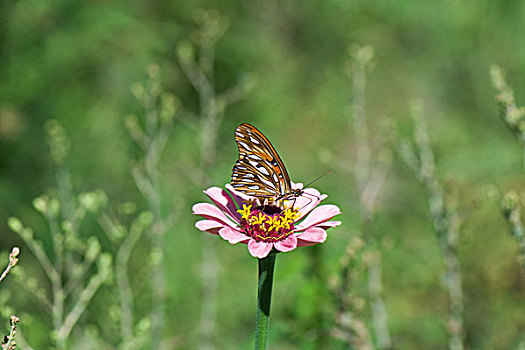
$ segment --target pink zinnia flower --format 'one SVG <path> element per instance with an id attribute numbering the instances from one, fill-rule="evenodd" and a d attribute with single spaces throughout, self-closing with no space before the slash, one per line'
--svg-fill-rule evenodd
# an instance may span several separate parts
<path id="1" fill-rule="evenodd" d="M 258 258 L 265 258 L 273 248 L 282 252 L 292 251 L 297 247 L 314 245 L 325 241 L 327 236 L 326 229 L 340 225 L 341 221 L 329 221 L 335 216 L 341 213 L 340 209 L 334 205 L 319 205 L 327 196 L 312 188 L 305 189 L 303 195 L 294 200 L 281 201 L 264 205 L 259 198 L 248 196 L 235 190 L 228 183 L 225 190 L 218 187 L 212 187 L 203 192 L 216 204 L 200 203 L 193 205 L 193 214 L 203 216 L 205 220 L 198 221 L 195 225 L 199 230 L 220 236 L 231 244 L 246 243 L 251 255 Z M 302 184 L 292 184 L 292 188 L 302 188 Z"/>

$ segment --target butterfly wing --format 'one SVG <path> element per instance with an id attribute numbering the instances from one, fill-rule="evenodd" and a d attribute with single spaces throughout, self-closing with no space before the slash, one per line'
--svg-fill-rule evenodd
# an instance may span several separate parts
<path id="1" fill-rule="evenodd" d="M 239 158 L 233 168 L 231 185 L 237 190 L 251 196 L 280 198 L 290 193 L 291 189 L 290 178 L 282 161 L 274 148 L 269 141 L 260 131 L 250 124 L 243 123 L 235 130 L 235 138 L 239 151 Z"/>

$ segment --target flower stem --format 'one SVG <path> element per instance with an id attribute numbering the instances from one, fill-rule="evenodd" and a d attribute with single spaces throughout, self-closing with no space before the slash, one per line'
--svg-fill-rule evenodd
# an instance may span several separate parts
<path id="1" fill-rule="evenodd" d="M 257 308 L 255 336 L 255 350 L 262 350 L 266 349 L 270 316 L 270 311 L 272 287 L 276 253 L 272 252 L 266 257 L 258 260 L 259 271 L 258 286 Z"/>

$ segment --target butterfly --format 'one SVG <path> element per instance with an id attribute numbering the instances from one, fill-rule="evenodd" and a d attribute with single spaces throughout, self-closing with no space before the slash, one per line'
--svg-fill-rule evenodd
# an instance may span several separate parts
<path id="1" fill-rule="evenodd" d="M 292 189 L 289 175 L 285 167 L 283 162 L 270 142 L 258 129 L 248 123 L 243 123 L 236 128 L 235 133 L 235 138 L 239 151 L 239 157 L 233 168 L 231 183 L 235 190 L 242 192 L 248 195 L 266 198 L 271 202 L 293 198 L 297 198 L 305 192 L 301 189 Z"/>

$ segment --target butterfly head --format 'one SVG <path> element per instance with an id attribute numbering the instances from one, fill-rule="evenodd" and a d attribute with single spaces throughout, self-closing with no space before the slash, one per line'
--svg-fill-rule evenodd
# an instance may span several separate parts
<path id="1" fill-rule="evenodd" d="M 295 198 L 299 197 L 300 196 L 304 193 L 304 190 L 302 189 L 292 189 L 290 192 L 290 197 Z"/>

